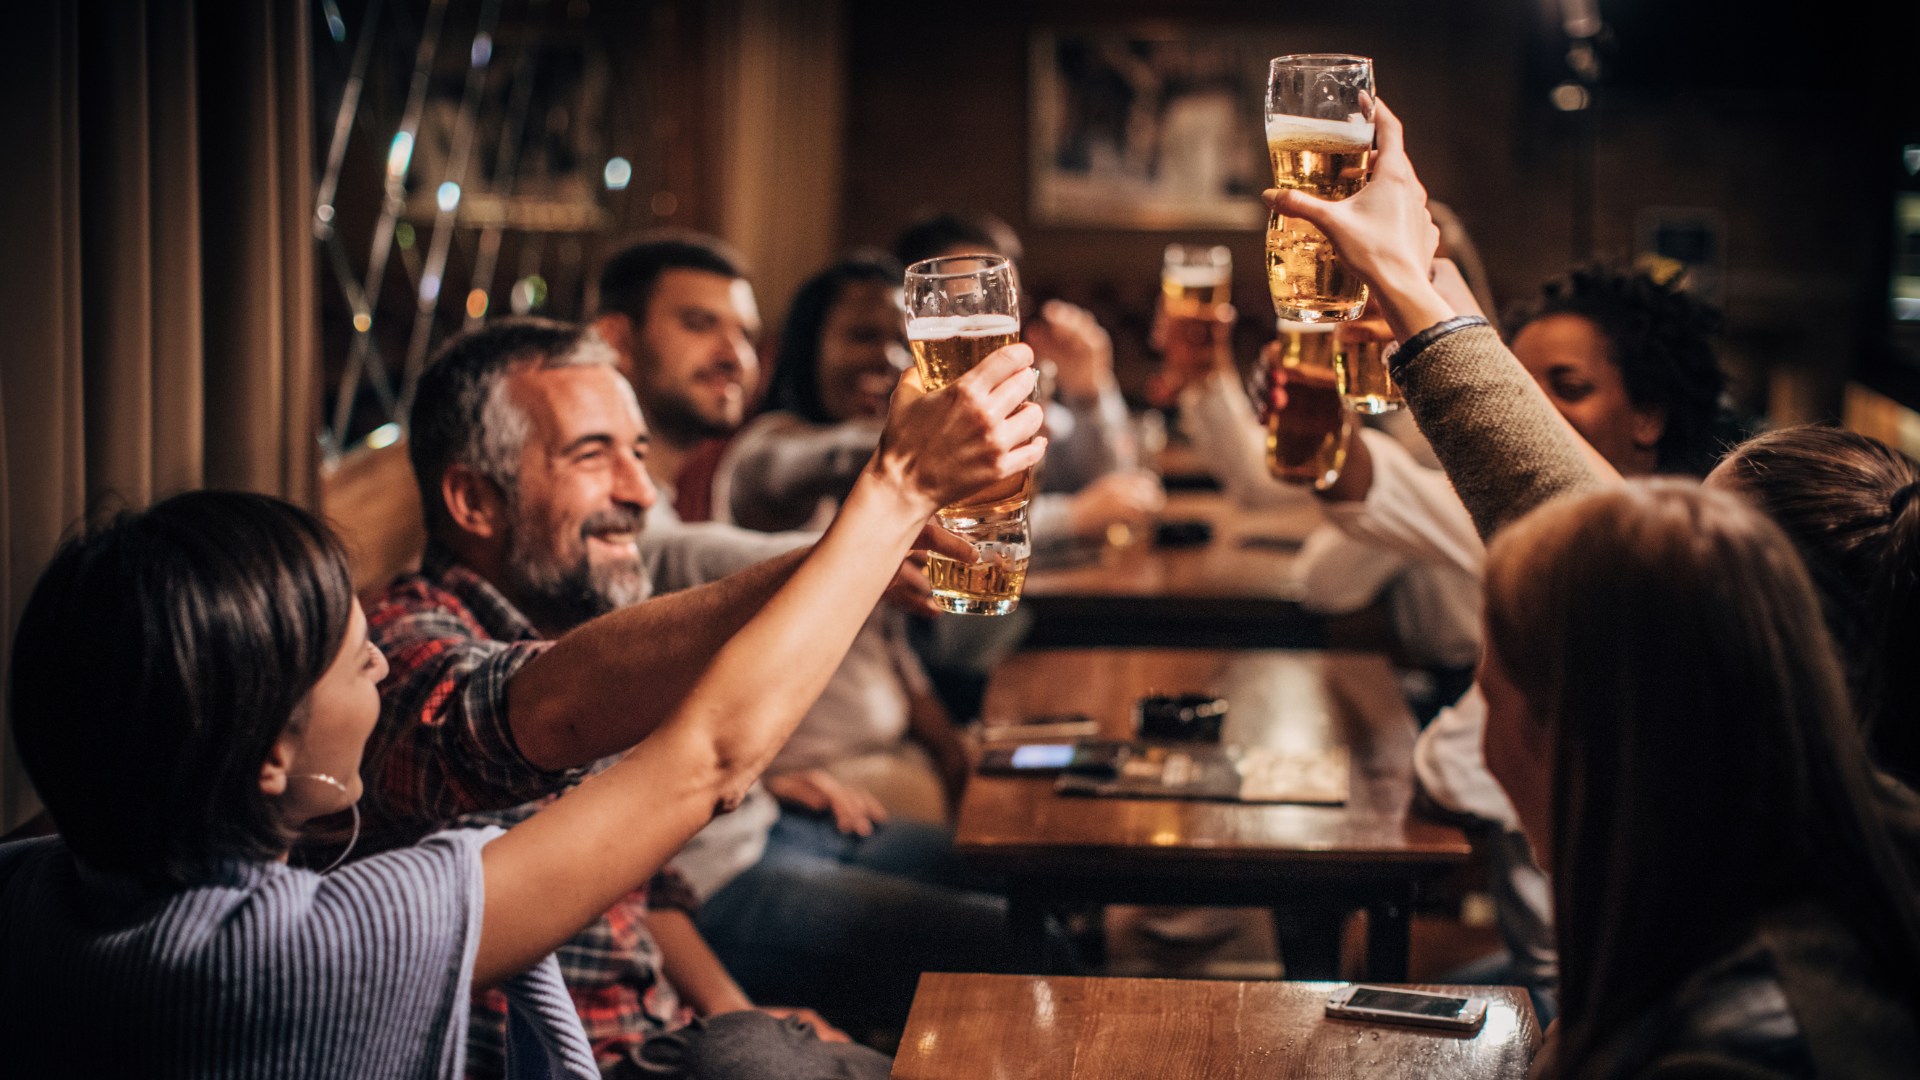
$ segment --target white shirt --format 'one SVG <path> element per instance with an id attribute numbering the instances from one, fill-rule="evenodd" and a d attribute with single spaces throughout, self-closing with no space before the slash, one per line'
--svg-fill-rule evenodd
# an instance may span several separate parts
<path id="1" fill-rule="evenodd" d="M 1364 606 L 1385 589 L 1401 641 L 1420 659 L 1455 667 L 1474 662 L 1480 652 L 1485 548 L 1469 515 L 1443 472 L 1419 464 L 1403 445 L 1383 432 L 1362 428 L 1359 433 L 1372 457 L 1373 482 L 1363 502 L 1321 502 L 1325 523 L 1307 538 L 1293 572 L 1307 608 L 1335 614 Z M 1306 488 L 1279 483 L 1266 470 L 1264 434 L 1242 389 L 1225 373 L 1216 372 L 1182 392 L 1182 428 L 1236 503 L 1250 507 L 1287 505 L 1309 496 Z M 1415 748 L 1415 771 L 1427 793 L 1443 806 L 1517 829 L 1517 818 L 1510 801 L 1486 767 L 1482 745 L 1486 716 L 1485 699 L 1476 685 L 1423 731 Z"/>
<path id="2" fill-rule="evenodd" d="M 1476 662 L 1481 646 L 1479 566 L 1464 567 L 1436 555 L 1466 551 L 1450 519 L 1444 520 L 1445 535 L 1423 545 L 1404 542 L 1400 535 L 1419 536 L 1418 521 L 1434 512 L 1424 502 L 1452 503 L 1474 552 L 1484 556 L 1470 519 L 1440 472 L 1420 468 L 1401 445 L 1380 431 L 1360 430 L 1375 458 L 1376 492 L 1382 457 L 1395 476 L 1385 485 L 1388 501 L 1411 484 L 1425 483 L 1422 472 L 1438 478 L 1439 491 L 1417 486 L 1414 495 L 1369 516 L 1375 495 L 1365 504 L 1320 502 L 1304 486 L 1284 484 L 1272 477 L 1266 466 L 1265 435 L 1244 392 L 1228 374 L 1215 372 L 1182 392 L 1182 428 L 1236 504 L 1253 509 L 1318 503 L 1327 522 L 1310 533 L 1292 567 L 1293 584 L 1307 609 L 1326 614 L 1351 613 L 1383 597 L 1410 657 L 1422 666 L 1459 667 Z"/>
<path id="3" fill-rule="evenodd" d="M 1419 466 L 1405 448 L 1384 433 L 1363 429 L 1361 433 L 1372 459 L 1373 482 L 1364 501 L 1324 503 L 1322 508 L 1328 520 L 1349 536 L 1427 564 L 1454 569 L 1470 577 L 1476 591 L 1484 571 L 1485 549 L 1471 518 L 1443 471 Z"/>
<path id="4" fill-rule="evenodd" d="M 778 776 L 879 750 L 897 749 L 907 736 L 912 692 L 932 693 L 922 668 L 907 643 L 905 615 L 885 602 L 876 606 L 827 685 L 766 772 Z M 818 540 L 818 534 L 807 532 L 761 533 L 718 522 L 682 523 L 672 511 L 670 499 L 665 498 L 649 513 L 640 551 L 658 593 L 672 592 L 712 581 Z M 780 813 L 776 800 L 757 781 L 740 807 L 713 820 L 671 861 L 703 900 L 763 856 L 767 835 Z"/>
<path id="5" fill-rule="evenodd" d="M 1402 446 L 1383 434 L 1363 431 L 1373 463 L 1373 479 L 1366 500 L 1324 506 L 1329 521 L 1346 534 L 1423 562 L 1457 581 L 1463 590 L 1453 598 L 1470 605 L 1478 629 L 1486 550 L 1470 517 L 1443 472 L 1418 465 Z M 1414 766 L 1422 786 L 1438 804 L 1516 829 L 1519 822 L 1510 801 L 1486 766 L 1483 745 L 1487 704 L 1476 683 L 1455 705 L 1442 710 L 1416 741 Z"/>

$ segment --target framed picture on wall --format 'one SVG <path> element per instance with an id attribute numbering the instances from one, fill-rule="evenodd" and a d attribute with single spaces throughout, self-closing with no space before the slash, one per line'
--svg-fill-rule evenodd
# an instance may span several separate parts
<path id="1" fill-rule="evenodd" d="M 1272 42 L 1223 30 L 1185 32 L 1109 28 L 1085 30 L 1054 29 L 1036 32 L 1031 40 L 1030 214 L 1037 223 L 1052 225 L 1144 229 L 1249 228 L 1265 221 L 1258 192 L 1271 184 L 1262 117 L 1268 59 L 1275 55 Z"/>

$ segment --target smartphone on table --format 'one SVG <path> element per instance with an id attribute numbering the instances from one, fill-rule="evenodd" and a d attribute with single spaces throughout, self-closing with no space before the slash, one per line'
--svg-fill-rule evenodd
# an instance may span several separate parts
<path id="1" fill-rule="evenodd" d="M 1483 1023 L 1487 1009 L 1487 999 L 1479 997 L 1461 997 L 1400 988 L 1352 984 L 1334 991 L 1328 1000 L 1325 1014 L 1332 1017 L 1433 1027 L 1459 1031 L 1473 1031 Z"/>
<path id="2" fill-rule="evenodd" d="M 1112 779 L 1132 753 L 1129 744 L 1113 742 L 1083 742 L 1079 743 L 1037 743 L 990 749 L 982 757 L 977 770 L 986 775 L 1056 776 L 1062 772 Z"/>

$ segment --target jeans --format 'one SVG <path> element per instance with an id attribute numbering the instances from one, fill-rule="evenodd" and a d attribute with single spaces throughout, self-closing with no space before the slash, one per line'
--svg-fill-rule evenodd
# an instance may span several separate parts
<path id="1" fill-rule="evenodd" d="M 711 896 L 695 918 L 700 931 L 741 986 L 756 1003 L 813 1007 L 840 1026 L 902 1028 L 922 971 L 1003 972 L 1012 970 L 1003 897 L 957 887 L 966 883 L 947 829 L 902 820 L 878 825 L 869 838 L 840 833 L 831 819 L 786 811 L 771 831 L 763 858 Z"/>

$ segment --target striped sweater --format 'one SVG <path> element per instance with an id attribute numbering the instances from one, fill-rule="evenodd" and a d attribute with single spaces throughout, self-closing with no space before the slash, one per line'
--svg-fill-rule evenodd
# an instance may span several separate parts
<path id="1" fill-rule="evenodd" d="M 276 863 L 231 862 L 212 882 L 169 894 L 155 894 L 124 878 L 98 873 L 79 863 L 57 836 L 0 846 L 0 1072 L 9 1077 L 298 1078 L 457 1080 L 463 1072 L 468 994 L 478 945 L 484 892 L 479 849 L 498 829 L 438 833 L 419 844 L 356 862 L 326 877 Z M 597 1079 L 598 1072 L 552 957 L 506 985 L 515 1016 L 511 1076 Z"/>

